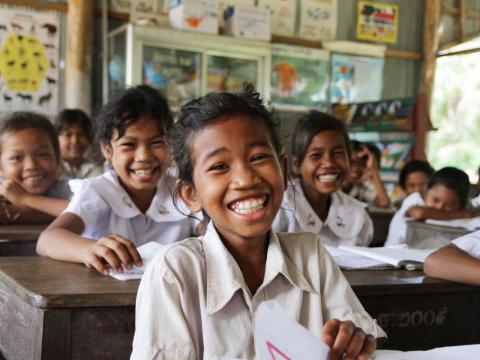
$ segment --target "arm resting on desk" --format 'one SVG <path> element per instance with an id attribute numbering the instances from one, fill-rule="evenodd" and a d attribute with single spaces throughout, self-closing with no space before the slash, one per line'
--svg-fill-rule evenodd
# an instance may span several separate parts
<path id="1" fill-rule="evenodd" d="M 424 264 L 424 272 L 429 276 L 459 282 L 476 285 L 480 285 L 480 260 L 473 257 L 456 246 L 452 244 L 450 244 L 441 248 L 428 256 Z"/>

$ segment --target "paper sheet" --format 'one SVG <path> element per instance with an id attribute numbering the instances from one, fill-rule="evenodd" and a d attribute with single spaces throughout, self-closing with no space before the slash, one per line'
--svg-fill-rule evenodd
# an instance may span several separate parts
<path id="1" fill-rule="evenodd" d="M 326 360 L 329 353 L 329 347 L 299 324 L 287 318 L 286 314 L 277 302 L 272 300 L 261 303 L 256 313 L 255 320 L 255 345 L 257 354 L 261 360 L 294 360 L 298 359 L 307 360 Z"/>
<path id="2" fill-rule="evenodd" d="M 340 268 L 349 270 L 356 269 L 390 269 L 394 268 L 394 266 L 384 262 L 364 256 L 329 245 L 325 245 L 326 250 L 331 254 L 337 264 Z"/>
<path id="3" fill-rule="evenodd" d="M 142 266 L 133 266 L 130 270 L 123 266 L 123 271 L 124 272 L 120 273 L 110 268 L 109 275 L 119 280 L 132 280 L 141 278 L 148 264 L 153 258 L 154 256 L 164 245 L 157 242 L 152 241 L 138 247 L 137 249 L 139 253 L 142 258 Z"/>

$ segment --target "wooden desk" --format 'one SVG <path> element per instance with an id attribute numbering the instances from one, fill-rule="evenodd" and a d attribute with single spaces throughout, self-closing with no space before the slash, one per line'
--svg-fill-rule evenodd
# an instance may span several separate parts
<path id="1" fill-rule="evenodd" d="M 374 231 L 373 238 L 370 247 L 376 247 L 383 246 L 386 240 L 388 233 L 390 223 L 394 215 L 396 210 L 388 208 L 387 209 L 383 209 L 375 207 L 368 207 L 367 211 L 372 219 Z"/>
<path id="2" fill-rule="evenodd" d="M 61 262 L 39 257 L 5 257 L 0 259 L 0 349 L 7 359 L 86 359 L 90 358 L 115 359 L 129 359 L 134 331 L 134 308 L 139 281 L 119 281 L 99 275 L 95 271 L 86 269 L 83 265 Z M 377 318 L 389 335 L 385 348 L 400 350 L 417 350 L 441 346 L 480 343 L 480 288 L 432 279 L 426 279 L 421 272 L 409 272 L 405 270 L 365 271 L 344 271 L 356 294 L 372 316 Z"/>
<path id="3" fill-rule="evenodd" d="M 36 255 L 35 249 L 36 243 L 40 234 L 49 224 L 23 224 L 21 225 L 13 224 L 11 225 L 0 225 L 0 256 L 31 256 Z"/>
<path id="4" fill-rule="evenodd" d="M 378 322 L 387 333 L 389 338 L 383 347 L 387 349 L 404 350 L 423 350 L 438 347 L 480 343 L 480 307 L 480 288 L 426 277 L 422 271 L 392 270 L 356 270 L 343 272 L 365 308 Z"/>
<path id="5" fill-rule="evenodd" d="M 32 359 L 129 359 L 134 331 L 134 308 L 139 281 L 119 281 L 99 275 L 95 271 L 86 269 L 83 265 L 56 261 L 41 257 L 2 257 L 0 261 L 0 335 L 0 350 L 7 359 L 27 360 Z"/>
<path id="6" fill-rule="evenodd" d="M 435 225 L 417 221 L 407 221 L 406 243 L 411 247 L 416 248 L 439 248 L 451 242 L 452 240 L 471 232 L 466 229 L 446 226 Z"/>

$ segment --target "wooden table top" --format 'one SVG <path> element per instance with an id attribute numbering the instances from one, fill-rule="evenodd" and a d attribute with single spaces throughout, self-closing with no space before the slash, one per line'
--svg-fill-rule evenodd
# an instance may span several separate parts
<path id="1" fill-rule="evenodd" d="M 0 241 L 5 240 L 19 240 L 32 241 L 37 240 L 40 234 L 49 224 L 9 224 L 7 225 L 0 225 Z"/>
<path id="2" fill-rule="evenodd" d="M 22 299 L 33 306 L 43 308 L 86 307 L 117 306 L 135 306 L 136 295 L 140 280 L 121 281 L 107 276 L 103 276 L 81 264 L 58 261 L 42 257 L 0 257 L 0 294 L 4 291 L 14 292 Z M 422 271 L 392 270 L 348 270 L 343 272 L 358 296 L 397 294 L 396 295 L 422 293 L 480 291 L 479 287 L 472 286 L 426 277 Z"/>

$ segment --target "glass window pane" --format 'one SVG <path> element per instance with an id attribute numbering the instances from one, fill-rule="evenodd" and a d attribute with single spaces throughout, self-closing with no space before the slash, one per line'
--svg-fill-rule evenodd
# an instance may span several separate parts
<path id="1" fill-rule="evenodd" d="M 236 91 L 240 90 L 245 82 L 252 83 L 256 88 L 257 84 L 258 62 L 259 61 L 250 59 L 242 59 L 209 55 L 207 61 L 207 92 L 219 90 L 226 91 Z"/>

